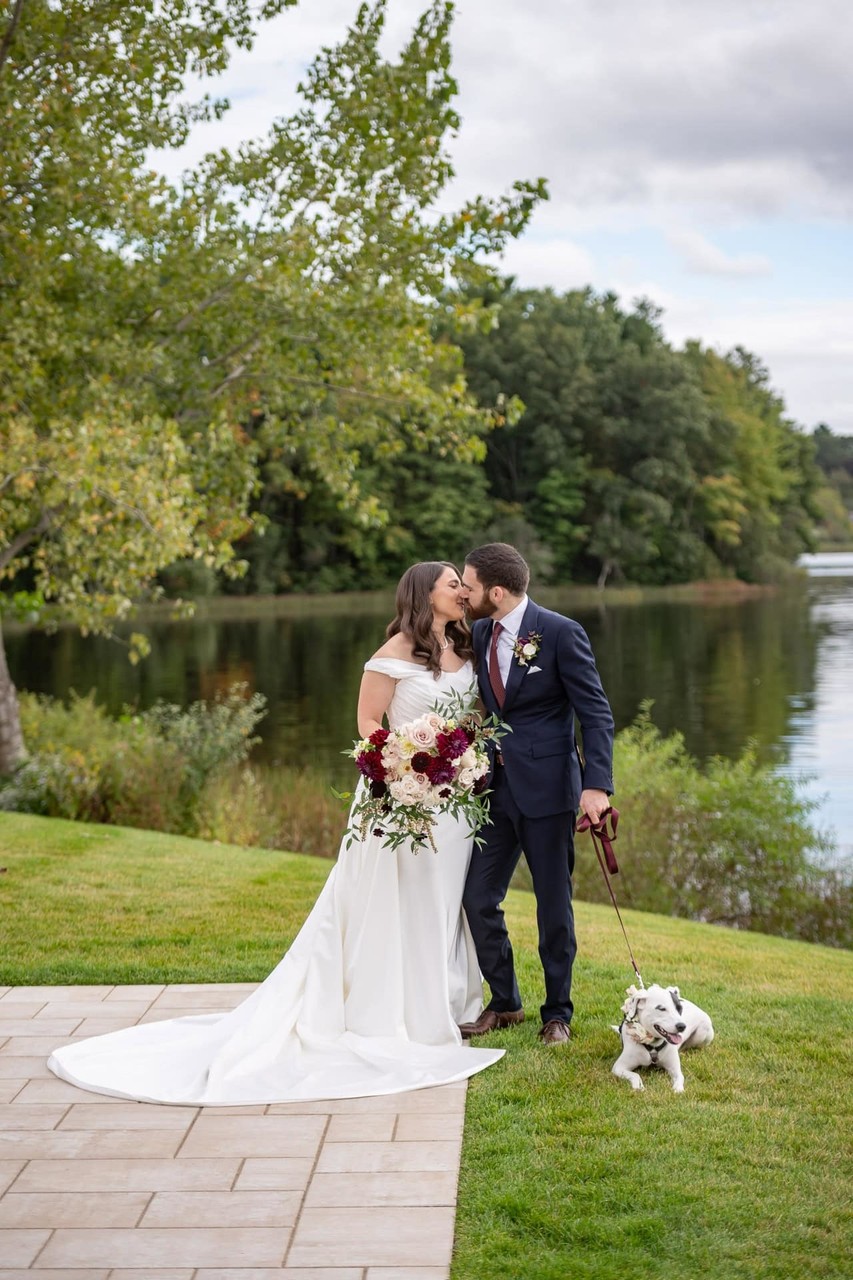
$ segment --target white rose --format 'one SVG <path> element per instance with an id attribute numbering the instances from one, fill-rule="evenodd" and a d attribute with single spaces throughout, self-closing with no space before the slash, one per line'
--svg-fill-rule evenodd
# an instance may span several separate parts
<path id="1" fill-rule="evenodd" d="M 395 738 L 389 738 L 386 742 L 382 750 L 381 756 L 383 764 L 387 770 L 393 770 L 399 765 L 403 758 L 399 741 Z"/>
<path id="2" fill-rule="evenodd" d="M 416 781 L 416 775 L 409 773 L 402 778 L 392 781 L 389 785 L 390 794 L 399 803 L 406 805 L 413 805 L 421 802 L 422 789 Z"/>
<path id="3" fill-rule="evenodd" d="M 409 727 L 408 736 L 418 751 L 429 749 L 435 746 L 437 733 L 436 728 L 426 716 L 412 723 Z"/>
<path id="4" fill-rule="evenodd" d="M 529 642 L 522 647 L 522 653 L 524 657 L 528 659 L 534 657 L 537 651 L 536 645 Z"/>
<path id="5" fill-rule="evenodd" d="M 457 785 L 467 790 L 473 786 L 477 779 L 477 772 L 472 768 L 463 768 L 458 773 L 456 779 Z"/>
<path id="6" fill-rule="evenodd" d="M 477 766 L 479 757 L 476 748 L 470 745 L 459 759 L 458 763 L 460 768 L 469 769 L 473 769 Z"/>
<path id="7" fill-rule="evenodd" d="M 422 774 L 413 774 L 412 777 L 416 780 L 418 787 L 418 803 L 427 808 L 434 808 L 440 806 L 443 802 L 438 793 L 438 789 L 434 787 L 427 776 Z"/>

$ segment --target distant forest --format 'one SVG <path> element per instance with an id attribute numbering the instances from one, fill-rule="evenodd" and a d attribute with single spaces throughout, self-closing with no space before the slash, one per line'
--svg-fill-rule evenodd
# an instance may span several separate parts
<path id="1" fill-rule="evenodd" d="M 360 447 L 351 485 L 370 504 L 343 502 L 314 467 L 305 439 L 290 451 L 280 443 L 263 455 L 258 505 L 266 526 L 236 547 L 248 567 L 243 578 L 224 580 L 198 562 L 179 563 L 161 576 L 168 591 L 182 594 L 321 592 L 387 586 L 415 559 L 463 559 L 466 550 L 484 540 L 511 540 L 528 557 L 539 581 L 660 584 L 729 577 L 757 583 L 783 578 L 802 551 L 853 545 L 853 437 L 838 436 L 823 424 L 809 436 L 789 417 L 761 362 L 740 346 L 723 355 L 694 341 L 677 351 L 664 339 L 658 310 L 643 300 L 627 311 L 612 294 L 517 289 L 510 280 L 477 297 L 448 298 L 438 313 L 433 336 L 458 353 L 470 391 L 493 423 L 461 457 L 414 429 L 395 449 L 384 437 Z"/>

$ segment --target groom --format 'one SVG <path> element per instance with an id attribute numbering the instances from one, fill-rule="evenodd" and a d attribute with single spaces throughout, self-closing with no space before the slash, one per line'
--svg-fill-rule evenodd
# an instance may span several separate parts
<path id="1" fill-rule="evenodd" d="M 459 1028 L 467 1038 L 524 1021 L 510 942 L 501 905 L 523 848 L 531 872 L 537 906 L 539 952 L 546 980 L 540 1037 L 548 1045 L 570 1040 L 572 964 L 577 950 L 572 905 L 573 835 L 578 807 L 595 823 L 608 806 L 612 785 L 613 716 L 599 677 L 587 635 L 575 621 L 540 607 L 528 598 L 529 568 L 518 551 L 506 543 L 490 543 L 473 550 L 466 558 L 463 580 L 472 627 L 481 697 L 488 712 L 496 713 L 512 730 L 501 739 L 491 783 L 490 824 L 480 831 L 485 843 L 474 849 L 462 902 L 474 937 L 481 970 L 491 989 L 491 1002 L 477 1021 Z M 575 742 L 575 719 L 582 728 L 585 763 L 581 763 Z"/>

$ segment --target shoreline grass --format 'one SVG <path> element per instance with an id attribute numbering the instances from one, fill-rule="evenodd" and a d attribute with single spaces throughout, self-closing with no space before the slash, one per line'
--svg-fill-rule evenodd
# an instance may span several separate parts
<path id="1" fill-rule="evenodd" d="M 488 1040 L 509 1050 L 502 1062 L 473 1078 L 469 1089 L 452 1280 L 618 1280 L 647 1270 L 709 1280 L 839 1280 L 848 1276 L 853 1238 L 850 1078 L 853 1065 L 853 953 L 632 911 L 624 918 L 645 979 L 673 983 L 711 1014 L 718 1037 L 708 1049 L 684 1055 L 685 1094 L 674 1095 L 663 1072 L 646 1073 L 646 1092 L 637 1094 L 609 1073 L 619 1045 L 611 1029 L 632 974 L 612 907 L 578 903 L 575 1039 L 566 1048 L 541 1046 L 536 1038 L 541 983 L 531 897 L 513 891 L 506 905 L 529 1022 Z M 328 862 L 305 856 L 212 844 L 156 833 L 2 813 L 0 820 L 1 984 L 182 981 L 254 981 L 264 977 L 298 930 L 330 868 Z"/>
<path id="2" fill-rule="evenodd" d="M 806 575 L 795 567 L 783 582 L 749 583 L 733 578 L 707 579 L 668 585 L 650 585 L 622 582 L 599 588 L 594 584 L 546 584 L 536 590 L 536 599 L 548 607 L 569 606 L 580 608 L 628 606 L 643 602 L 736 603 L 746 599 L 775 593 L 793 583 L 804 582 Z M 263 619 L 272 617 L 299 618 L 342 614 L 371 616 L 384 609 L 389 617 L 393 614 L 394 586 L 374 590 L 319 593 L 291 593 L 276 595 L 220 595 L 185 597 L 193 606 L 192 620 L 196 622 Z M 175 616 L 176 600 L 142 601 L 135 608 L 133 620 L 115 628 L 121 634 L 145 624 L 172 620 Z M 4 630 L 10 634 L 33 629 L 33 623 L 10 615 L 3 620 Z M 42 616 L 59 630 L 74 629 L 74 624 L 61 618 L 47 605 Z"/>

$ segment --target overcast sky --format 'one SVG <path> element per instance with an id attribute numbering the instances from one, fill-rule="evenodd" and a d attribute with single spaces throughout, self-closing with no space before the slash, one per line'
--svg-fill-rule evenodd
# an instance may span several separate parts
<path id="1" fill-rule="evenodd" d="M 853 434 L 853 9 L 846 0 L 526 0 L 457 0 L 453 42 L 462 127 L 452 149 L 457 176 L 446 207 L 476 193 L 497 194 L 519 178 L 548 178 L 552 199 L 539 210 L 523 240 L 509 248 L 502 267 L 524 285 L 615 290 L 626 303 L 645 295 L 663 308 L 666 335 L 677 345 L 692 336 L 724 350 L 740 343 L 763 359 L 792 416 L 809 429 L 824 420 L 838 433 Z M 198 129 L 180 158 L 188 163 L 207 149 L 264 133 L 272 120 L 294 109 L 296 84 L 319 46 L 337 41 L 357 10 L 359 0 L 304 0 L 268 26 L 252 53 L 236 55 L 227 74 L 213 86 L 233 102 L 225 121 Z M 389 0 L 387 51 L 398 48 L 425 5 L 421 0 Z"/>

